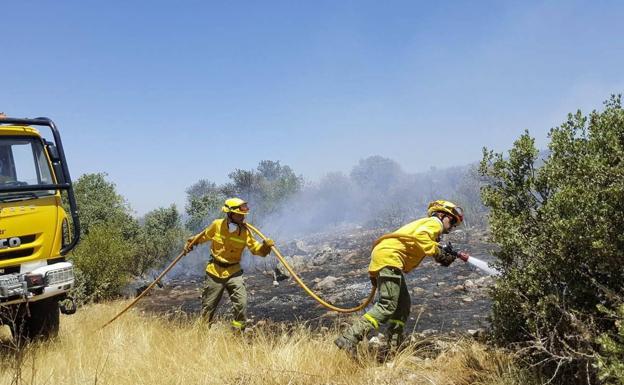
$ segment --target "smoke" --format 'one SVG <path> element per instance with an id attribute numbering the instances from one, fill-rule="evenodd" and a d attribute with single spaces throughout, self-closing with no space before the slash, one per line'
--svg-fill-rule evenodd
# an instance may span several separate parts
<path id="1" fill-rule="evenodd" d="M 426 172 L 410 174 L 403 171 L 399 164 L 390 159 L 377 156 L 373 156 L 362 160 L 347 175 L 335 172 L 327 174 L 317 182 L 313 183 L 308 182 L 301 191 L 291 197 L 280 205 L 278 210 L 260 219 L 259 223 L 265 233 L 279 240 L 298 238 L 311 233 L 334 231 L 341 229 L 359 227 L 395 229 L 408 222 L 424 216 L 429 202 L 438 199 L 453 200 L 463 194 L 459 191 L 466 183 L 466 178 L 470 176 L 471 165 L 440 170 L 433 168 Z M 472 192 L 478 194 L 478 188 Z"/>
<path id="2" fill-rule="evenodd" d="M 266 206 L 268 202 L 255 202 L 253 196 L 249 198 L 252 211 L 247 220 L 259 227 L 264 234 L 275 240 L 280 248 L 292 240 L 303 238 L 311 234 L 363 228 L 380 228 L 391 231 L 411 221 L 425 216 L 428 202 L 439 199 L 453 200 L 460 205 L 480 205 L 479 184 L 472 165 L 443 169 L 432 168 L 423 173 L 406 173 L 396 161 L 378 156 L 372 156 L 360 161 L 349 173 L 331 172 L 315 182 L 306 182 L 300 190 L 279 202 L 273 202 L 277 208 L 270 213 L 261 216 L 252 208 Z M 209 258 L 209 244 L 200 246 L 186 257 L 175 267 L 170 276 L 194 276 L 201 275 Z M 270 271 L 278 265 L 275 258 L 252 258 L 246 251 L 242 268 L 250 270 Z"/>

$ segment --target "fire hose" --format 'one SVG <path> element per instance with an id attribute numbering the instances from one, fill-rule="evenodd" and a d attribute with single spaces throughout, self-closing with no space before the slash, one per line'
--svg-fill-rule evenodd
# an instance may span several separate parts
<path id="1" fill-rule="evenodd" d="M 308 295 L 314 299 L 320 304 L 330 310 L 342 313 L 351 313 L 359 311 L 363 309 L 370 304 L 374 297 L 376 292 L 376 286 L 372 286 L 372 290 L 366 299 L 360 305 L 350 308 L 340 308 L 324 300 L 308 287 L 288 263 L 274 244 L 271 248 L 279 261 L 284 266 L 291 276 Z M 178 263 L 180 259 L 187 254 L 183 251 L 164 269 L 158 277 L 129 304 L 113 318 L 100 327 L 102 329 L 117 319 L 138 302 L 144 296 Z M 496 270 L 489 267 L 486 263 L 463 252 L 459 252 L 453 251 L 452 254 L 464 261 L 472 264 L 482 270 L 491 275 L 497 275 L 501 273 Z M 382 241 L 386 239 L 401 239 L 405 241 L 417 241 L 417 238 L 408 235 L 392 233 L 379 238 L 374 242 L 373 248 Z M 267 241 L 267 237 L 251 224 L 245 222 L 245 226 L 253 233 L 257 234 L 263 241 Z"/>
<path id="2" fill-rule="evenodd" d="M 277 247 L 273 245 L 271 249 L 275 254 L 279 260 L 297 283 L 304 289 L 304 291 L 319 303 L 330 310 L 343 313 L 351 313 L 359 311 L 365 308 L 374 298 L 377 288 L 373 286 L 370 295 L 359 305 L 352 308 L 341 308 L 331 304 L 321 298 L 309 288 L 295 272 L 282 255 Z M 110 324 L 120 317 L 132 307 L 154 287 L 186 254 L 187 253 L 183 251 L 160 273 L 148 287 L 139 294 L 136 298 L 114 317 L 99 328 L 102 329 Z M 266 241 L 268 239 L 256 228 L 248 223 L 244 223 L 247 228 L 258 235 L 262 239 Z"/>
<path id="3" fill-rule="evenodd" d="M 344 313 L 351 313 L 359 311 L 365 308 L 373 300 L 376 291 L 376 287 L 372 286 L 371 294 L 358 306 L 351 308 L 342 308 L 332 305 L 321 298 L 315 293 L 305 284 L 288 263 L 275 246 L 270 247 L 280 262 L 284 266 L 291 276 L 300 286 L 305 292 L 323 306 L 333 311 Z M 246 227 L 256 234 L 266 242 L 267 239 L 257 228 L 247 223 Z"/>

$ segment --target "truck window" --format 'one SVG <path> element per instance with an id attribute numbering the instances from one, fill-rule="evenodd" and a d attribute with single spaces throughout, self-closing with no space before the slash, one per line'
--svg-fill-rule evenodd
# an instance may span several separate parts
<path id="1" fill-rule="evenodd" d="M 0 136 L 0 194 L 3 187 L 9 187 L 24 186 L 26 191 L 28 186 L 54 183 L 52 177 L 49 164 L 44 152 L 41 142 L 38 138 L 20 137 L 4 137 Z M 38 196 L 41 192 L 45 194 L 53 193 L 53 191 L 37 192 Z"/>

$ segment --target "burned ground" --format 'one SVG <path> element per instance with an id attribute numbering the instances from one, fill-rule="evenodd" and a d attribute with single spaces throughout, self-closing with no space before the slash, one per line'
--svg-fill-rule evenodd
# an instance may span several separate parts
<path id="1" fill-rule="evenodd" d="M 412 299 L 411 316 L 407 326 L 408 330 L 423 334 L 457 332 L 467 332 L 485 327 L 490 306 L 490 301 L 487 295 L 487 286 L 491 285 L 492 279 L 459 260 L 448 268 L 441 267 L 430 258 L 426 258 L 420 266 L 406 276 Z M 331 234 L 316 235 L 278 245 L 306 283 L 328 301 L 340 307 L 354 307 L 369 294 L 371 287 L 367 274 L 367 269 L 370 258 L 370 245 L 384 230 L 364 230 L 360 229 Z M 255 258 L 255 266 L 246 265 L 245 274 L 249 300 L 248 316 L 254 323 L 277 322 L 305 322 L 313 327 L 327 326 L 350 316 L 328 311 L 311 298 L 291 279 L 282 280 L 279 285 L 274 287 L 272 269 L 278 263 L 273 256 L 265 260 Z M 201 290 L 203 275 L 201 271 L 183 273 L 170 280 L 162 288 L 157 288 L 138 305 L 142 311 L 166 315 L 187 314 L 192 317 L 199 315 Z M 477 231 L 464 231 L 451 235 L 455 248 L 468 251 L 471 255 L 491 262 L 491 246 L 484 242 L 482 233 Z M 230 309 L 229 301 L 225 294 L 217 314 L 227 317 Z"/>

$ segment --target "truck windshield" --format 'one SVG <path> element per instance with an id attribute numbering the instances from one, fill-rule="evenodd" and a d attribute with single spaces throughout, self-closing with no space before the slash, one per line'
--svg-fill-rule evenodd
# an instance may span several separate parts
<path id="1" fill-rule="evenodd" d="M 35 137 L 6 137 L 0 136 L 0 201 L 6 201 L 12 199 L 21 199 L 36 198 L 40 196 L 54 194 L 54 190 L 34 191 L 29 191 L 28 187 L 31 186 L 53 184 L 52 173 L 40 139 Z M 17 187 L 23 187 L 23 192 L 19 191 L 5 192 L 1 190 L 10 188 L 14 190 Z"/>

